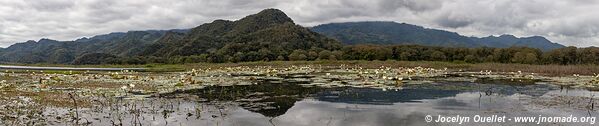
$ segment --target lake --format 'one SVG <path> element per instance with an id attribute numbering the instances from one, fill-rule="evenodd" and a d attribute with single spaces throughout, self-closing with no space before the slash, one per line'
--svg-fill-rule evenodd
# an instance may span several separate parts
<path id="1" fill-rule="evenodd" d="M 325 125 L 335 126 L 360 125 L 456 125 L 460 123 L 438 123 L 425 121 L 425 115 L 444 116 L 467 116 L 472 118 L 476 115 L 485 116 L 499 115 L 508 117 L 525 116 L 537 117 L 541 115 L 550 117 L 559 116 L 567 117 L 571 115 L 579 117 L 595 116 L 599 114 L 595 108 L 591 110 L 585 103 L 574 103 L 561 105 L 551 104 L 566 102 L 561 100 L 567 99 L 573 102 L 590 101 L 590 97 L 599 93 L 578 89 L 573 89 L 550 85 L 525 85 L 519 86 L 496 84 L 462 83 L 434 83 L 436 84 L 416 85 L 408 86 L 401 90 L 384 90 L 367 88 L 331 88 L 303 87 L 292 84 L 268 84 L 244 86 L 211 87 L 199 90 L 180 92 L 143 100 L 122 100 L 115 104 L 116 108 L 106 108 L 96 111 L 92 109 L 82 112 L 81 116 L 88 119 L 92 124 L 111 125 L 112 120 L 122 120 L 124 125 L 148 124 L 155 125 L 254 125 L 258 126 L 271 125 L 296 126 Z M 486 125 L 490 124 L 505 125 L 536 125 L 536 122 L 530 123 L 516 123 L 508 121 L 504 123 L 476 123 L 472 121 L 462 123 L 468 125 Z M 561 125 L 587 125 L 593 122 L 579 123 L 557 123 Z M 541 123 L 541 125 L 552 125 L 556 123 Z M 221 96 L 234 93 L 238 96 Z M 122 115 L 118 119 L 113 115 Z M 278 89 L 269 91 L 264 89 Z"/>
<path id="2" fill-rule="evenodd" d="M 0 96 L 0 121 L 5 125 L 17 124 L 32 125 L 208 125 L 233 126 L 237 125 L 254 126 L 274 125 L 291 126 L 312 126 L 316 125 L 343 126 L 379 125 L 383 126 L 402 125 L 587 125 L 595 124 L 595 116 L 599 113 L 595 107 L 597 92 L 572 85 L 564 85 L 559 82 L 539 76 L 500 73 L 490 74 L 459 72 L 426 68 L 372 69 L 320 68 L 304 67 L 278 68 L 260 67 L 256 68 L 244 67 L 209 69 L 196 69 L 186 72 L 157 73 L 132 71 L 126 72 L 62 73 L 45 73 L 41 71 L 34 73 L 13 73 L 5 70 L 1 79 L 6 80 L 0 87 L 2 91 Z M 578 118 L 578 122 L 562 122 L 561 118 Z M 531 122 L 516 122 L 531 117 L 539 118 Z"/>

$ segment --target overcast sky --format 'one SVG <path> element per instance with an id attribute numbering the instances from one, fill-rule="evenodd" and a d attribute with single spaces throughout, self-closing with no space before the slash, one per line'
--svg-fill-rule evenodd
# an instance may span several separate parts
<path id="1" fill-rule="evenodd" d="M 599 46 L 599 1 L 595 0 L 0 0 L 0 47 L 6 47 L 17 42 L 47 38 L 61 40 L 72 40 L 82 37 L 89 37 L 93 35 L 134 30 L 191 28 L 216 19 L 236 20 L 250 14 L 256 13 L 265 8 L 277 8 L 285 12 L 297 23 L 304 26 L 312 26 L 325 23 L 356 21 L 389 21 L 402 22 L 457 32 L 461 35 L 482 37 L 492 35 L 512 34 L 520 37 L 538 35 L 546 37 L 551 41 L 570 46 Z"/>

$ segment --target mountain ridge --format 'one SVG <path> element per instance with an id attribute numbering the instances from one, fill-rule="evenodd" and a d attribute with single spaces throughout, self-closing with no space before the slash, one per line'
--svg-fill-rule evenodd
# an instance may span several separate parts
<path id="1" fill-rule="evenodd" d="M 323 24 L 310 28 L 314 31 L 336 39 L 346 44 L 362 44 L 366 43 L 371 44 L 412 44 L 430 46 L 461 47 L 488 47 L 505 48 L 513 46 L 522 46 L 541 49 L 547 51 L 553 49 L 566 47 L 560 44 L 554 43 L 541 36 L 521 37 L 519 38 L 512 35 L 504 35 L 497 37 L 493 36 L 485 37 L 469 37 L 461 35 L 455 32 L 429 28 L 405 23 L 400 23 L 389 21 L 364 21 L 360 22 L 347 22 Z"/>
<path id="2" fill-rule="evenodd" d="M 258 57 L 270 60 L 275 59 L 279 56 L 287 56 L 288 50 L 307 50 L 311 48 L 317 48 L 330 50 L 341 47 L 340 43 L 312 31 L 296 24 L 284 13 L 277 9 L 267 9 L 235 21 L 221 20 L 216 20 L 210 23 L 206 23 L 191 29 L 190 33 L 176 38 L 180 40 L 166 40 L 160 41 L 152 45 L 143 52 L 148 53 L 142 55 L 163 56 L 184 56 L 204 54 L 208 54 L 215 59 L 219 59 L 223 58 L 228 59 L 237 55 L 243 55 L 240 61 L 264 60 L 255 58 Z M 267 56 L 249 56 L 260 51 L 268 53 Z M 177 42 L 177 44 L 168 44 L 173 42 Z"/>
<path id="3" fill-rule="evenodd" d="M 31 40 L 21 43 L 17 43 L 5 48 L 0 49 L 0 62 L 23 63 L 55 63 L 64 64 L 69 63 L 77 57 L 87 53 L 107 53 L 118 56 L 132 56 L 138 53 L 139 49 L 144 46 L 154 41 L 168 31 L 179 32 L 187 32 L 186 30 L 178 29 L 174 29 L 172 30 L 153 30 L 139 31 L 117 32 L 93 36 L 89 38 L 85 37 L 70 41 L 60 41 L 44 38 L 37 41 Z M 137 46 L 138 48 L 129 48 L 132 46 Z"/>
<path id="4" fill-rule="evenodd" d="M 298 25 L 283 12 L 277 9 L 266 9 L 259 12 L 234 21 L 224 20 L 217 20 L 189 29 L 155 30 L 119 32 L 97 35 L 89 38 L 84 37 L 71 41 L 58 41 L 44 38 L 37 41 L 32 40 L 14 44 L 6 48 L 0 48 L 0 62 L 17 63 L 56 63 L 60 64 L 77 63 L 139 63 L 138 61 L 144 61 L 164 63 L 168 61 L 181 62 L 230 62 L 282 60 L 314 60 L 319 57 L 333 59 L 340 58 L 340 51 L 343 46 L 341 42 L 351 45 L 356 44 L 381 44 L 385 45 L 404 44 L 449 47 L 478 47 L 489 46 L 501 48 L 507 48 L 513 46 L 541 47 L 551 42 L 543 37 L 537 36 L 519 38 L 511 35 L 493 36 L 479 38 L 463 36 L 455 32 L 426 28 L 420 26 L 403 23 L 387 22 L 367 22 L 365 28 L 363 22 L 351 23 L 336 23 L 324 24 L 310 28 Z M 562 47 L 564 45 L 554 44 L 552 48 Z M 398 33 L 401 36 L 393 36 Z M 396 40 L 402 42 L 396 44 Z"/>
<path id="5" fill-rule="evenodd" d="M 236 21 L 218 20 L 200 25 L 194 28 L 183 30 L 158 30 L 117 32 L 95 36 L 88 38 L 84 37 L 73 41 L 59 41 L 47 39 L 41 39 L 37 41 L 29 41 L 12 45 L 5 49 L 0 49 L 0 62 L 21 63 L 57 63 L 61 64 L 70 63 L 115 63 L 120 58 L 137 64 L 138 58 L 153 58 L 161 62 L 167 59 L 183 56 L 202 56 L 203 61 L 218 62 L 233 61 L 233 62 L 284 59 L 294 50 L 310 50 L 314 51 L 327 50 L 336 50 L 342 48 L 340 43 L 323 35 L 313 32 L 308 29 L 297 24 L 283 12 L 277 9 L 265 9 L 255 14 L 249 15 Z M 109 60 L 111 62 L 103 62 Z"/>

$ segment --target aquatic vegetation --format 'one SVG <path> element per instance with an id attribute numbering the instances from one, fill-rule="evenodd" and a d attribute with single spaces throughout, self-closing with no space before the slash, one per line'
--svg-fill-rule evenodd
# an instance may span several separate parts
<path id="1" fill-rule="evenodd" d="M 574 85 L 580 87 L 591 88 L 599 86 L 599 75 L 587 76 L 549 77 L 520 71 L 510 72 L 496 72 L 489 70 L 485 70 L 478 72 L 420 67 L 397 67 L 381 66 L 377 68 L 365 68 L 358 65 L 348 65 L 343 64 L 336 66 L 308 65 L 293 65 L 286 67 L 262 66 L 238 66 L 207 68 L 195 68 L 180 72 L 164 72 L 160 73 L 140 72 L 126 70 L 113 72 L 82 71 L 32 71 L 28 70 L 20 72 L 6 71 L 0 73 L 0 89 L 4 92 L 0 97 L 0 103 L 8 103 L 16 100 L 26 107 L 32 108 L 41 106 L 52 107 L 61 111 L 47 114 L 53 119 L 37 115 L 33 112 L 16 112 L 20 113 L 29 113 L 28 117 L 38 116 L 48 122 L 55 124 L 88 124 L 92 119 L 84 117 L 74 116 L 81 112 L 99 112 L 104 114 L 107 118 L 93 120 L 107 120 L 114 124 L 118 124 L 133 120 L 148 113 L 161 115 L 166 119 L 178 110 L 167 107 L 173 100 L 160 101 L 162 105 L 150 105 L 161 109 L 144 107 L 139 105 L 147 105 L 144 100 L 161 98 L 172 99 L 185 99 L 204 102 L 219 100 L 227 100 L 250 111 L 263 113 L 268 116 L 276 116 L 284 113 L 283 108 L 292 106 L 294 102 L 305 97 L 309 97 L 317 92 L 325 90 L 353 88 L 364 89 L 371 89 L 383 92 L 399 92 L 416 87 L 424 87 L 430 85 L 443 85 L 436 82 L 464 82 L 512 86 L 533 85 L 543 82 L 548 82 L 563 85 Z M 25 118 L 8 117 L 0 119 L 13 121 L 19 124 L 27 124 L 35 119 Z M 447 85 L 441 90 L 476 90 L 472 87 L 464 87 L 460 85 Z M 190 108 L 189 112 L 183 114 L 191 117 L 202 114 L 206 109 Z M 0 115 L 11 113 L 11 105 L 0 106 Z M 219 118 L 227 115 L 214 115 Z M 26 111 L 39 111 L 34 109 Z"/>
<path id="2" fill-rule="evenodd" d="M 5 80 L 0 80 L 0 89 L 2 89 L 6 87 L 10 86 L 10 84 L 7 84 L 9 83 Z"/>
<path id="3" fill-rule="evenodd" d="M 0 124 L 11 125 L 45 125 L 42 123 L 45 119 L 41 113 L 43 111 L 41 106 L 35 104 L 31 98 L 25 97 L 19 96 L 21 97 L 6 98 L 0 99 Z"/>

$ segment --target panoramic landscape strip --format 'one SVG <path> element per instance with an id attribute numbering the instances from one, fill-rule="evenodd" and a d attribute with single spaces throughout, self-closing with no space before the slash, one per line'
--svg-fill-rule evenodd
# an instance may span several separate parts
<path id="1" fill-rule="evenodd" d="M 597 33 L 591 18 L 581 22 L 569 19 L 567 28 L 553 23 L 557 20 L 546 16 L 559 15 L 562 10 L 557 9 L 550 14 L 529 14 L 543 12 L 532 6 L 513 8 L 528 5 L 565 8 L 574 7 L 593 8 L 591 3 L 563 2 L 559 6 L 544 2 L 500 1 L 414 1 L 410 0 L 396 1 L 376 0 L 372 2 L 342 1 L 285 1 L 296 4 L 292 6 L 274 1 L 158 1 L 110 1 L 106 3 L 95 1 L 0 1 L 0 10 L 14 10 L 18 14 L 33 11 L 30 16 L 14 16 L 11 12 L 0 15 L 0 36 L 0 68 L 0 126 L 90 125 L 134 126 L 153 125 L 182 126 L 186 125 L 247 126 L 283 125 L 287 126 L 446 125 L 595 125 L 599 110 L 596 106 L 599 87 L 599 49 L 591 37 Z M 136 30 L 98 34 L 107 30 L 122 31 L 133 27 L 139 29 L 172 27 L 179 29 L 161 30 Z M 466 6 L 481 10 L 462 14 L 455 6 Z M 49 33 L 44 31 L 32 32 L 32 28 L 40 25 L 57 33 Z M 519 15 L 506 15 L 502 12 L 485 13 L 487 8 L 502 10 Z M 542 31 L 546 25 L 555 25 L 556 31 Z M 317 8 L 299 9 L 308 3 L 314 4 Z M 50 15 L 62 18 L 57 21 L 39 15 Z M 530 21 L 520 21 L 520 16 L 535 18 Z M 25 41 L 24 36 L 43 39 Z M 209 11 L 214 8 L 227 8 L 232 10 Z M 414 24 L 402 23 L 396 19 L 411 19 L 406 21 Z M 377 5 L 353 10 L 373 3 Z M 326 16 L 312 17 L 331 11 Z M 585 41 L 576 45 L 569 41 Z M 311 9 L 322 10 L 314 14 Z M 479 2 L 489 4 L 474 6 Z M 401 6 L 390 10 L 389 6 Z M 467 15 L 479 15 L 475 19 Z M 91 37 L 80 37 L 84 33 Z M 147 17 L 147 13 L 157 14 Z M 254 9 L 237 10 L 250 7 Z M 98 26 L 89 27 L 90 23 Z M 194 14 L 183 14 L 190 11 Z"/>

